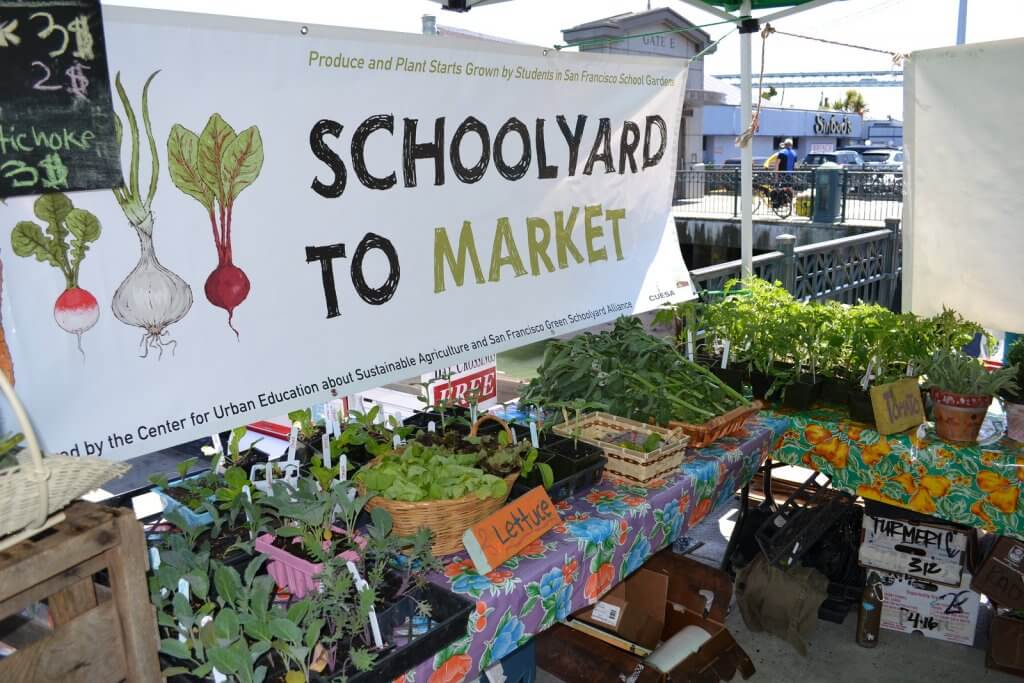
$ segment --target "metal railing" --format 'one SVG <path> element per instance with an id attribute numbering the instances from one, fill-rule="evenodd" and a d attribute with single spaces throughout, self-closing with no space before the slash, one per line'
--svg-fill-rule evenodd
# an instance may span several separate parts
<path id="1" fill-rule="evenodd" d="M 889 218 L 885 229 L 798 247 L 794 235 L 781 235 L 776 238 L 777 250 L 753 257 L 754 274 L 765 279 L 779 281 L 797 298 L 803 300 L 817 300 L 834 299 L 845 303 L 868 302 L 891 308 L 898 305 L 897 296 L 901 276 L 902 238 L 900 222 Z M 721 290 L 729 280 L 740 277 L 742 263 L 737 260 L 691 271 L 691 278 L 699 290 Z"/>
<path id="2" fill-rule="evenodd" d="M 739 218 L 741 211 L 741 173 L 737 166 L 677 171 L 673 201 L 678 208 L 677 214 L 689 217 L 724 217 Z M 883 222 L 887 219 L 902 217 L 902 199 L 903 181 L 902 172 L 886 172 L 842 170 L 840 177 L 841 202 L 838 222 Z M 765 218 L 810 221 L 815 199 L 817 170 L 782 172 L 754 169 L 753 216 L 757 219 Z M 802 194 L 805 198 L 808 215 L 798 216 L 795 204 L 787 207 L 773 191 L 785 187 L 795 198 Z"/>

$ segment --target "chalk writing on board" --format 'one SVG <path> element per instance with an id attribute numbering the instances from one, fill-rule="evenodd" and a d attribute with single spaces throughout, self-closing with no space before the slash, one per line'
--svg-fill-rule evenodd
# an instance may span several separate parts
<path id="1" fill-rule="evenodd" d="M 109 188 L 121 183 L 120 159 L 116 136 L 99 0 L 40 0 L 28 3 L 0 0 L 0 58 L 5 66 L 0 71 L 0 187 L 0 197 L 43 192 Z"/>

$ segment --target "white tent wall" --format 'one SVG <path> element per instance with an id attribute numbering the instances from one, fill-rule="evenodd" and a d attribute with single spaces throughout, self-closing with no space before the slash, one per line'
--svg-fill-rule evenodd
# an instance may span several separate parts
<path id="1" fill-rule="evenodd" d="M 1024 60 L 1024 38 L 914 52 L 904 66 L 905 143 L 907 150 L 904 214 L 903 308 L 927 316 L 948 306 L 991 329 L 1024 332 L 1024 265 L 1024 128 L 1018 115 L 1024 108 L 1024 82 L 1020 73 Z"/>

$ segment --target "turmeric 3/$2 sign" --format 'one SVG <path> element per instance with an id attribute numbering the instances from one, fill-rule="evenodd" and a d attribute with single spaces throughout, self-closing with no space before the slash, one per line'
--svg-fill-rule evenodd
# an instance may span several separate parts
<path id="1" fill-rule="evenodd" d="M 0 250 L 4 279 L 2 318 L 19 391 L 48 451 L 121 459 L 400 379 L 408 378 L 694 296 L 670 215 L 687 61 L 566 52 L 523 46 L 105 6 L 103 17 L 124 179 L 115 189 L 75 193 L 57 184 L 42 197 L 11 198 L 0 207 L 0 223 L 13 248 Z"/>

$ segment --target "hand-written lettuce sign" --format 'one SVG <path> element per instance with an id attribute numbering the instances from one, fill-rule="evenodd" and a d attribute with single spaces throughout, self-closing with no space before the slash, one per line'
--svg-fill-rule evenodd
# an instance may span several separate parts
<path id="1" fill-rule="evenodd" d="M 670 212 L 686 62 L 570 53 L 338 29 L 283 24 L 106 7 L 105 28 L 110 67 L 119 73 L 115 107 L 124 125 L 121 152 L 127 182 L 111 192 L 66 193 L 0 204 L 0 224 L 15 248 L 3 251 L 6 288 L 2 313 L 22 398 L 48 451 L 126 458 L 356 392 L 446 368 L 685 298 L 691 293 Z M 359 57 L 359 68 L 325 69 L 308 63 L 308 50 Z M 530 79 L 540 72 L 605 74 L 601 79 Z M 484 376 L 453 387 L 453 394 L 492 391 Z M 485 69 L 429 72 L 433 62 L 484 65 Z M 397 69 L 398 56 L 426 65 L 423 70 Z M 640 80 L 611 78 L 619 71 L 648 76 Z M 88 216 L 89 233 L 76 228 Z"/>
<path id="2" fill-rule="evenodd" d="M 122 181 L 113 114 L 99 0 L 44 0 L 36 2 L 0 1 L 0 179 L 0 197 L 58 191 L 110 188 Z"/>

